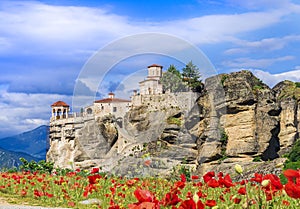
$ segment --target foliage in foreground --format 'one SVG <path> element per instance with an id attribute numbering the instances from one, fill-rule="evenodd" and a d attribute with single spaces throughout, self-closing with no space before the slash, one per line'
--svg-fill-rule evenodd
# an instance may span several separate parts
<path id="1" fill-rule="evenodd" d="M 196 176 L 190 176 L 190 182 L 183 173 L 178 180 L 169 180 L 157 178 L 130 178 L 111 176 L 100 173 L 100 168 L 94 168 L 90 172 L 77 170 L 68 172 L 64 175 L 59 175 L 55 172 L 50 174 L 26 171 L 13 173 L 3 172 L 0 177 L 0 194 L 13 199 L 18 204 L 26 202 L 29 204 L 38 205 L 55 206 L 77 208 L 107 208 L 112 209 L 125 208 L 136 209 L 143 208 L 147 209 L 170 208 L 174 209 L 231 208 L 299 208 L 300 190 L 300 171 L 290 169 L 283 172 L 288 180 L 287 184 L 283 185 L 278 177 L 272 174 L 263 175 L 256 172 L 251 179 L 245 179 L 238 182 L 233 182 L 228 174 L 209 172 L 202 177 Z M 238 174 L 243 175 L 243 170 L 240 166 L 236 166 L 236 170 Z M 93 203 L 94 205 L 86 205 L 86 203 Z"/>

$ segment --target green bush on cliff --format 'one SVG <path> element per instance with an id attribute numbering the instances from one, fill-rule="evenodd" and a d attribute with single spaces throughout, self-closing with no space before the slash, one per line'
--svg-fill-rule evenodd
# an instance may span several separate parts
<path id="1" fill-rule="evenodd" d="M 174 117 L 170 117 L 167 119 L 167 123 L 170 124 L 174 124 L 180 126 L 182 125 L 182 120 L 183 119 Z"/>
<path id="2" fill-rule="evenodd" d="M 289 161 L 293 162 L 297 162 L 299 161 L 300 163 L 300 139 L 298 139 L 293 146 L 289 154 L 288 153 L 288 157 Z"/>
<path id="3" fill-rule="evenodd" d="M 287 159 L 285 163 L 284 164 L 284 170 L 288 169 L 292 169 L 296 170 L 300 168 L 300 139 L 297 139 L 291 150 L 287 155 Z M 287 182 L 286 178 L 282 175 L 280 175 L 280 178 L 283 183 L 285 183 Z"/>

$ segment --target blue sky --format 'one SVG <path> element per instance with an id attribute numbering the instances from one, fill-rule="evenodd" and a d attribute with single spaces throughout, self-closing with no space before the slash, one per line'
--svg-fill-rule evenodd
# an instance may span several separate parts
<path id="1" fill-rule="evenodd" d="M 50 105 L 57 100 L 63 100 L 71 104 L 75 82 L 88 59 L 100 49 L 113 42 L 126 36 L 149 32 L 169 34 L 177 37 L 197 46 L 208 57 L 219 73 L 237 71 L 243 69 L 250 70 L 268 84 L 272 86 L 281 80 L 287 79 L 296 81 L 300 81 L 300 1 L 284 0 L 203 0 L 187 1 L 181 0 L 151 1 L 141 0 L 137 1 L 95 0 L 50 0 L 28 1 L 0 0 L 0 106 L 1 110 L 0 121 L 0 138 L 28 130 L 43 124 L 47 124 L 50 116 Z M 135 67 L 146 66 L 156 61 L 165 66 L 174 63 L 181 69 L 181 64 L 174 60 L 145 55 L 131 58 L 119 64 L 111 71 L 110 80 L 102 84 L 100 95 L 120 85 L 119 79 Z"/>

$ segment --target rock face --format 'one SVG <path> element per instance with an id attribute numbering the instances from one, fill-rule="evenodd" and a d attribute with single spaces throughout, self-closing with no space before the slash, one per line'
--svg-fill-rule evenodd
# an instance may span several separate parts
<path id="1" fill-rule="evenodd" d="M 245 166 L 250 170 L 266 167 L 263 161 L 272 160 L 276 162 L 282 162 L 281 156 L 288 151 L 299 136 L 300 124 L 300 85 L 289 81 L 283 81 L 271 89 L 248 71 L 242 71 L 229 74 L 222 74 L 206 79 L 204 91 L 200 94 L 185 92 L 174 94 L 151 95 L 144 99 L 144 103 L 134 107 L 122 118 L 115 119 L 113 115 L 108 115 L 100 118 L 94 117 L 84 118 L 84 117 L 53 121 L 50 124 L 50 149 L 47 154 L 47 160 L 54 161 L 56 166 L 63 167 L 76 167 L 87 168 L 95 166 L 102 166 L 103 170 L 122 175 L 168 175 L 173 168 L 178 164 L 193 168 L 200 174 L 211 170 L 227 172 L 231 172 L 235 162 Z M 276 172 L 275 163 L 270 170 Z"/>
<path id="2" fill-rule="evenodd" d="M 279 152 L 281 155 L 289 151 L 295 140 L 299 138 L 300 124 L 299 122 L 300 118 L 300 92 L 299 83 L 297 88 L 296 83 L 289 81 L 284 81 L 277 84 L 273 89 L 276 93 L 276 97 L 280 106 L 281 106 L 282 110 L 280 114 L 280 131 L 279 135 L 280 143 L 280 150 Z"/>

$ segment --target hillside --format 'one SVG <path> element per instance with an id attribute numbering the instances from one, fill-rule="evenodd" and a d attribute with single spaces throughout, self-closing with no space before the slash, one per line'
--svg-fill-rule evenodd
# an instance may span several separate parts
<path id="1" fill-rule="evenodd" d="M 39 161 L 39 159 L 25 153 L 19 152 L 8 151 L 1 148 L 0 149 L 0 169 L 6 168 L 10 168 L 17 167 L 22 164 L 20 160 L 18 159 L 23 158 L 24 158 L 28 161 L 34 160 L 35 161 Z"/>
<path id="2" fill-rule="evenodd" d="M 0 139 L 0 147 L 6 150 L 12 151 L 15 152 L 22 152 L 32 156 L 32 157 L 40 159 L 45 159 L 48 146 L 49 127 L 45 125 L 43 125 L 33 130 L 26 132 L 13 136 Z"/>

